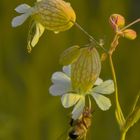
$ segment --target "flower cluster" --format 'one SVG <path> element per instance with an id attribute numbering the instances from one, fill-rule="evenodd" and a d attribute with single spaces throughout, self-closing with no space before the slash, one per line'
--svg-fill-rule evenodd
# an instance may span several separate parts
<path id="1" fill-rule="evenodd" d="M 52 81 L 53 85 L 50 87 L 49 92 L 54 96 L 61 96 L 62 105 L 66 108 L 67 108 L 71 107 L 75 105 L 75 106 L 72 112 L 72 118 L 75 120 L 79 118 L 82 113 L 85 106 L 85 98 L 87 95 L 91 95 L 91 97 L 93 97 L 97 104 L 100 109 L 104 111 L 109 109 L 111 105 L 111 101 L 106 97 L 103 95 L 108 95 L 113 93 L 114 91 L 114 84 L 112 80 L 103 81 L 102 79 L 98 78 L 94 84 L 94 87 L 93 87 L 87 92 L 83 94 L 79 93 L 72 88 L 71 70 L 71 65 L 67 66 L 64 66 L 63 68 L 63 72 L 55 72 L 52 76 Z"/>

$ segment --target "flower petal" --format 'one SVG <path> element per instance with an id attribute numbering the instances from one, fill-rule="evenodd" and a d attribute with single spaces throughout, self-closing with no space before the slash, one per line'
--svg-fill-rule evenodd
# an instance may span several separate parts
<path id="1" fill-rule="evenodd" d="M 114 82 L 112 80 L 108 80 L 102 83 L 98 86 L 94 87 L 92 90 L 92 92 L 103 94 L 112 94 L 114 91 Z"/>
<path id="2" fill-rule="evenodd" d="M 50 94 L 54 96 L 59 96 L 64 94 L 68 92 L 69 90 L 69 88 L 64 86 L 65 85 L 61 85 L 57 84 L 58 85 L 52 85 L 49 89 Z"/>
<path id="3" fill-rule="evenodd" d="M 36 31 L 31 42 L 31 46 L 33 47 L 38 43 L 39 39 L 42 35 L 45 29 L 40 23 L 36 23 Z"/>
<path id="4" fill-rule="evenodd" d="M 68 93 L 70 94 L 64 94 L 61 99 L 62 103 L 65 108 L 68 108 L 72 106 L 78 102 L 78 100 L 82 97 L 80 95 L 76 94 Z"/>
<path id="5" fill-rule="evenodd" d="M 31 25 L 29 29 L 28 38 L 27 42 L 28 42 L 27 48 L 29 53 L 30 53 L 33 47 L 38 43 L 39 39 L 42 35 L 45 29 L 41 24 L 33 20 L 31 23 Z"/>
<path id="6" fill-rule="evenodd" d="M 111 106 L 111 102 L 110 99 L 109 99 L 106 97 L 102 95 L 96 93 L 92 93 L 92 95 L 100 109 L 104 111 L 108 110 Z"/>
<path id="7" fill-rule="evenodd" d="M 54 84 L 59 84 L 66 85 L 70 86 L 70 82 L 71 82 L 70 78 L 65 74 L 62 72 L 56 72 L 52 75 L 52 79 L 51 79 Z"/>
<path id="8" fill-rule="evenodd" d="M 64 66 L 63 68 L 63 72 L 69 77 L 71 77 L 71 65 L 67 65 L 69 66 Z"/>
<path id="9" fill-rule="evenodd" d="M 76 120 L 77 119 L 80 117 L 83 112 L 85 105 L 85 96 L 81 96 L 81 97 L 78 102 L 75 106 L 72 112 L 72 119 Z"/>
<path id="10" fill-rule="evenodd" d="M 15 17 L 12 19 L 12 27 L 16 27 L 19 26 L 25 22 L 25 21 L 29 16 L 29 14 L 22 14 L 22 15 Z"/>
<path id="11" fill-rule="evenodd" d="M 20 4 L 22 5 L 17 6 L 15 9 L 16 12 L 21 13 L 26 13 L 31 7 L 29 5 L 25 4 Z"/>
<path id="12" fill-rule="evenodd" d="M 95 85 L 99 85 L 104 82 L 103 81 L 101 78 L 97 78 L 97 79 L 94 84 Z"/>

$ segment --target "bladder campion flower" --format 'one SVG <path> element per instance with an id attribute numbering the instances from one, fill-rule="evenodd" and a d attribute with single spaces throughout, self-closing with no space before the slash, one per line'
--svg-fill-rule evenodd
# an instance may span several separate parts
<path id="1" fill-rule="evenodd" d="M 66 108 L 67 108 L 71 107 L 75 105 L 75 106 L 72 112 L 72 118 L 75 120 L 79 118 L 83 111 L 85 106 L 85 99 L 86 95 L 91 95 L 95 100 L 99 108 L 104 111 L 109 109 L 111 105 L 111 101 L 106 97 L 103 95 L 108 95 L 114 92 L 114 84 L 112 80 L 108 80 L 103 82 L 103 80 L 99 78 L 95 81 L 94 86 L 96 87 L 93 87 L 87 92 L 83 94 L 80 93 L 74 90 L 72 86 L 71 73 L 71 65 L 67 66 L 64 66 L 63 68 L 63 72 L 55 72 L 52 76 L 52 81 L 53 85 L 50 87 L 49 91 L 51 95 L 56 96 L 61 96 L 62 105 Z"/>
<path id="2" fill-rule="evenodd" d="M 66 2 L 63 0 L 38 0 L 35 4 L 35 6 L 34 7 L 30 7 L 30 6 L 26 4 L 22 4 L 18 6 L 15 10 L 17 12 L 23 15 L 21 15 L 14 18 L 13 18 L 12 22 L 12 26 L 15 27 L 16 27 L 24 23 L 25 19 L 26 20 L 30 15 L 34 21 L 31 26 L 30 32 L 29 30 L 28 47 L 29 51 L 31 51 L 31 48 L 35 46 L 37 43 L 40 37 L 43 33 L 45 29 L 50 30 L 56 33 L 67 30 L 72 27 L 76 19 L 76 17 L 75 13 L 70 4 L 71 3 Z"/>

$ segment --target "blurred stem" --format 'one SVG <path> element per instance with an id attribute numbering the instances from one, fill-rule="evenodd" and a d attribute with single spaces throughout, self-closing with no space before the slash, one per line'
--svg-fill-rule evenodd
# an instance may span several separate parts
<path id="1" fill-rule="evenodd" d="M 94 36 L 92 36 L 83 28 L 76 22 L 74 22 L 70 21 L 79 29 L 88 37 L 90 41 L 95 43 L 95 44 L 101 48 L 106 52 L 107 52 L 105 48 L 97 41 L 95 41 L 97 40 L 92 37 Z"/>
<path id="2" fill-rule="evenodd" d="M 123 131 L 121 134 L 121 140 L 125 140 L 126 135 L 126 131 Z"/>
<path id="3" fill-rule="evenodd" d="M 123 126 L 125 121 L 122 111 L 119 101 L 118 96 L 118 89 L 116 75 L 114 65 L 112 59 L 112 54 L 109 54 L 109 58 L 111 69 L 114 82 L 115 93 L 115 97 L 116 111 L 116 118 L 119 125 L 122 130 L 122 128 Z"/>
<path id="4" fill-rule="evenodd" d="M 86 140 L 86 135 L 85 133 L 84 140 Z"/>
<path id="5" fill-rule="evenodd" d="M 91 109 L 91 101 L 89 96 L 88 95 L 89 107 L 90 111 Z"/>
<path id="6" fill-rule="evenodd" d="M 114 82 L 115 94 L 115 99 L 116 109 L 115 111 L 116 119 L 120 127 L 121 133 L 121 139 L 119 140 L 125 140 L 126 131 L 124 131 L 125 118 L 124 117 L 119 101 L 118 92 L 118 88 L 116 74 L 113 62 L 112 57 L 113 54 L 116 49 L 116 47 L 117 47 L 119 43 L 118 41 L 120 37 L 119 34 L 116 34 L 111 44 L 111 46 L 109 52 L 109 60 L 111 68 L 113 78 Z"/>
<path id="7" fill-rule="evenodd" d="M 69 137 L 67 137 L 66 140 L 69 140 Z"/>
<path id="8" fill-rule="evenodd" d="M 140 90 L 137 95 L 133 105 L 129 115 L 128 116 L 135 110 L 137 104 L 140 97 Z"/>
<path id="9" fill-rule="evenodd" d="M 137 19 L 129 24 L 120 30 L 123 31 L 128 28 L 137 23 L 140 22 L 140 18 L 138 19 Z"/>

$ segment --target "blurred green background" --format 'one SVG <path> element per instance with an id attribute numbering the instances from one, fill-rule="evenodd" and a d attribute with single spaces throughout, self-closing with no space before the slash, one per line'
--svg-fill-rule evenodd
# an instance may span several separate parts
<path id="1" fill-rule="evenodd" d="M 70 113 L 71 109 L 67 110 L 63 108 L 60 101 L 60 97 L 53 97 L 48 93 L 48 89 L 51 84 L 50 78 L 52 73 L 62 69 L 58 62 L 59 56 L 63 50 L 75 44 L 84 44 L 88 43 L 87 37 L 75 27 L 73 27 L 69 30 L 56 35 L 50 31 L 46 31 L 44 35 L 41 38 L 38 44 L 33 50 L 31 54 L 28 54 L 26 48 L 27 43 L 26 42 L 29 24 L 29 20 L 21 26 L 15 29 L 11 27 L 11 19 L 18 14 L 13 10 L 16 6 L 22 3 L 26 3 L 32 6 L 35 1 L 33 0 L 0 0 L 0 140 L 56 140 L 61 134 L 65 134 L 69 127 Z M 106 48 L 109 48 L 109 44 L 113 36 L 113 32 L 108 22 L 109 16 L 113 13 L 119 13 L 125 16 L 128 23 L 140 17 L 140 0 L 70 0 L 71 3 L 77 15 L 77 21 L 82 26 L 97 39 L 104 39 Z M 132 28 L 137 30 L 138 36 L 135 41 L 130 41 L 126 39 L 121 39 L 119 48 L 118 48 L 114 57 L 114 61 L 116 69 L 119 88 L 120 91 L 119 96 L 122 108 L 126 116 L 129 111 L 136 95 L 140 88 L 140 24 L 137 24 Z M 108 112 L 103 112 L 95 106 L 93 116 L 93 121 L 88 138 L 90 140 L 119 140 L 119 129 L 114 116 L 114 97 L 112 94 L 111 98 L 113 106 Z M 140 121 L 127 133 L 127 140 L 140 140 Z M 101 76 L 103 79 L 107 79 L 111 78 L 111 73 L 108 61 L 103 63 Z M 100 48 L 98 52 L 101 52 Z"/>

